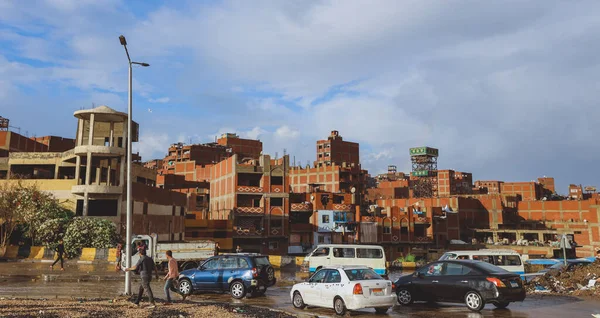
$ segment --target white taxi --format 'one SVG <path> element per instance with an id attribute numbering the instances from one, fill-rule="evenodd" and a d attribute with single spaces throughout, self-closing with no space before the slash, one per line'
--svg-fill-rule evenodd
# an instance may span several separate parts
<path id="1" fill-rule="evenodd" d="M 368 266 L 325 266 L 319 270 L 306 282 L 295 284 L 292 289 L 290 295 L 294 307 L 300 309 L 310 306 L 333 308 L 338 315 L 344 315 L 347 310 L 356 310 L 366 308 L 374 308 L 378 314 L 385 314 L 396 302 L 393 283 L 383 278 Z"/>

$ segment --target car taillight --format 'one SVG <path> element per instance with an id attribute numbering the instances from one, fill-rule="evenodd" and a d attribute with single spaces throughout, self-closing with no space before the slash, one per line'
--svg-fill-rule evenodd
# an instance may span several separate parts
<path id="1" fill-rule="evenodd" d="M 252 268 L 252 276 L 256 278 L 257 276 L 258 278 L 258 272 L 257 268 Z"/>
<path id="2" fill-rule="evenodd" d="M 492 277 L 487 277 L 486 279 L 491 282 L 497 287 L 506 287 L 506 286 L 500 279 Z"/>
<path id="3" fill-rule="evenodd" d="M 354 286 L 353 293 L 355 295 L 361 295 L 363 294 L 363 290 L 361 285 L 362 284 L 358 283 Z"/>
<path id="4" fill-rule="evenodd" d="M 392 291 L 396 290 L 396 287 L 394 283 L 392 283 L 391 287 L 392 285 Z"/>

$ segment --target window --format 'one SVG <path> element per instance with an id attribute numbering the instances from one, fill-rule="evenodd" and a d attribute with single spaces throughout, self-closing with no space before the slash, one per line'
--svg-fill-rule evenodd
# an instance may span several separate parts
<path id="1" fill-rule="evenodd" d="M 418 270 L 417 273 L 421 274 L 425 276 L 441 276 L 442 270 L 442 264 L 440 263 L 433 263 Z"/>
<path id="2" fill-rule="evenodd" d="M 317 272 L 310 278 L 309 282 L 312 283 L 320 283 L 324 282 L 325 277 L 328 271 L 329 270 L 321 270 Z"/>
<path id="3" fill-rule="evenodd" d="M 322 223 L 329 223 L 330 221 L 329 215 L 323 215 L 322 218 Z"/>
<path id="4" fill-rule="evenodd" d="M 339 271 L 337 270 L 328 270 L 328 273 L 325 283 L 340 283 L 341 281 L 341 275 Z"/>
<path id="5" fill-rule="evenodd" d="M 481 262 L 483 263 L 477 263 L 476 267 L 483 269 L 488 272 L 493 273 L 510 273 L 504 269 L 485 262 Z"/>
<path id="6" fill-rule="evenodd" d="M 282 226 L 282 221 L 281 219 L 277 219 L 275 220 L 271 220 L 271 227 L 274 228 L 281 228 Z"/>
<path id="7" fill-rule="evenodd" d="M 383 234 L 391 234 L 391 226 L 389 225 L 384 225 L 383 230 Z"/>
<path id="8" fill-rule="evenodd" d="M 316 257 L 329 256 L 330 249 L 328 248 L 317 248 L 312 254 L 313 257 Z"/>
<path id="9" fill-rule="evenodd" d="M 355 258 L 355 249 L 353 248 L 335 248 L 333 249 L 334 257 L 339 258 Z"/>
<path id="10" fill-rule="evenodd" d="M 325 237 L 323 236 L 318 236 L 318 243 L 325 243 Z"/>
<path id="11" fill-rule="evenodd" d="M 271 185 L 283 185 L 283 177 L 279 176 L 272 176 L 271 179 Z"/>
<path id="12" fill-rule="evenodd" d="M 220 263 L 220 269 L 234 269 L 238 267 L 238 262 L 236 257 L 228 257 L 224 258 L 221 258 Z"/>
<path id="13" fill-rule="evenodd" d="M 455 276 L 462 275 L 465 267 L 463 265 L 452 263 L 446 263 L 444 274 L 446 276 Z"/>
<path id="14" fill-rule="evenodd" d="M 352 269 L 350 270 L 344 270 L 350 281 L 365 280 L 379 280 L 384 279 L 374 271 L 371 269 Z"/>
<path id="15" fill-rule="evenodd" d="M 267 257 L 256 257 L 255 259 L 254 257 L 254 261 L 256 265 L 256 266 L 267 265 L 271 265 Z"/>
<path id="16" fill-rule="evenodd" d="M 277 250 L 279 247 L 278 242 L 269 242 L 269 249 L 272 250 Z"/>
<path id="17" fill-rule="evenodd" d="M 371 258 L 375 259 L 379 258 L 383 258 L 383 253 L 381 249 L 365 248 L 358 248 L 357 247 L 356 252 L 358 258 Z"/>
<path id="18" fill-rule="evenodd" d="M 211 259 L 207 261 L 202 265 L 203 270 L 204 269 L 211 270 L 218 269 L 219 265 L 219 259 Z"/>
<path id="19" fill-rule="evenodd" d="M 282 207 L 283 205 L 283 198 L 270 198 L 270 200 L 271 206 Z"/>

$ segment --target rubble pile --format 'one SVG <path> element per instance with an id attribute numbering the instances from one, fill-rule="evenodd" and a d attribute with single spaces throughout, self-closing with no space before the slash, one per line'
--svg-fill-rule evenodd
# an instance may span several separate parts
<path id="1" fill-rule="evenodd" d="M 600 260 L 596 260 L 595 262 L 587 266 L 580 266 L 571 271 L 552 271 L 548 272 L 543 275 L 537 276 L 530 280 L 526 287 L 528 293 L 547 293 L 566 294 L 576 296 L 600 296 Z"/>

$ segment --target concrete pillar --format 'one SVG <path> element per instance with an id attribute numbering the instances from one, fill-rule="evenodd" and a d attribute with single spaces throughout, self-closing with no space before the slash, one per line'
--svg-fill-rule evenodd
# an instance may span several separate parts
<path id="1" fill-rule="evenodd" d="M 94 123 L 95 125 L 95 114 L 91 114 L 90 117 L 90 129 L 88 139 L 88 145 L 93 145 Z"/>
<path id="2" fill-rule="evenodd" d="M 76 185 L 79 185 L 80 183 L 80 178 L 81 160 L 81 156 L 77 156 L 76 159 L 75 176 L 76 181 Z"/>
<path id="3" fill-rule="evenodd" d="M 95 180 L 97 185 L 100 185 L 101 181 L 101 175 L 102 169 L 100 165 L 96 168 L 96 180 Z"/>
<path id="4" fill-rule="evenodd" d="M 109 160 L 108 158 L 108 163 L 107 180 L 107 185 L 110 186 L 111 184 L 111 180 L 112 164 L 113 160 L 111 157 Z M 111 139 L 112 141 L 112 136 Z"/>
<path id="5" fill-rule="evenodd" d="M 114 122 L 110 122 L 110 128 L 109 145 L 111 147 L 113 147 L 114 143 Z"/>
<path id="6" fill-rule="evenodd" d="M 83 141 L 82 142 L 83 134 L 83 127 L 84 123 L 83 119 L 79 119 L 78 122 L 77 142 L 77 146 L 81 146 Z"/>
<path id="7" fill-rule="evenodd" d="M 58 162 L 55 166 L 55 168 L 54 179 L 58 179 L 60 165 Z"/>

